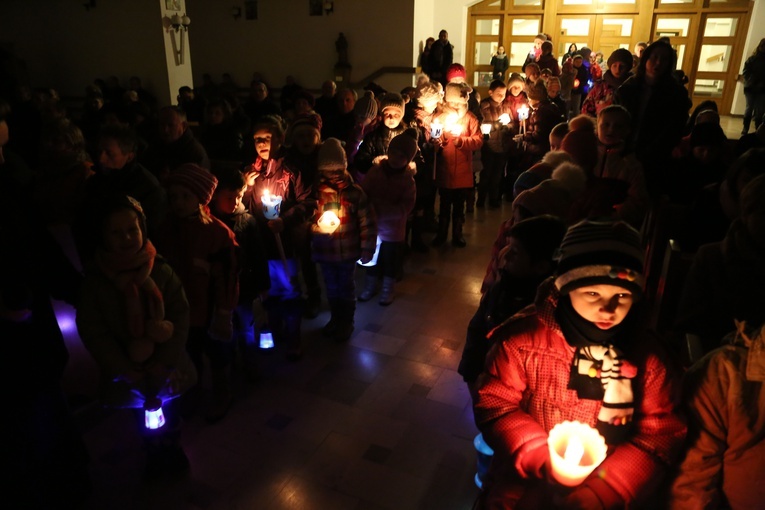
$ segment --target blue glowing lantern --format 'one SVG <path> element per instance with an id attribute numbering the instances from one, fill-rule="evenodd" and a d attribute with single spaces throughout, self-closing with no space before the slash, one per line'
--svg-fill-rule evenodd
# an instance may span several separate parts
<path id="1" fill-rule="evenodd" d="M 474 444 L 477 454 L 477 471 L 475 477 L 475 482 L 478 488 L 482 488 L 483 481 L 485 476 L 488 471 L 494 452 L 484 440 L 480 432 L 474 439 Z"/>
<path id="2" fill-rule="evenodd" d="M 153 430 L 161 428 L 166 422 L 162 409 L 162 400 L 156 397 L 145 400 L 144 404 L 145 424 L 146 429 Z"/>
<path id="3" fill-rule="evenodd" d="M 259 335 L 259 349 L 269 350 L 275 347 L 273 335 L 269 329 L 262 329 Z"/>

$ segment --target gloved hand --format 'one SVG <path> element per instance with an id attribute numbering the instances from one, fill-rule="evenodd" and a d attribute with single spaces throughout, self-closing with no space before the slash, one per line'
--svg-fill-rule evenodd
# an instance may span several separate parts
<path id="1" fill-rule="evenodd" d="M 208 333 L 215 340 L 225 342 L 231 342 L 233 335 L 233 315 L 231 310 L 219 309 L 214 312 Z"/>
<path id="2" fill-rule="evenodd" d="M 518 454 L 515 461 L 515 467 L 522 478 L 544 478 L 543 472 L 549 458 L 549 449 L 546 443 L 544 443 L 532 449 Z"/>
<path id="3" fill-rule="evenodd" d="M 591 478 L 571 492 L 565 499 L 562 508 L 569 510 L 613 510 L 624 508 L 625 503 L 621 496 L 603 480 L 599 478 Z"/>

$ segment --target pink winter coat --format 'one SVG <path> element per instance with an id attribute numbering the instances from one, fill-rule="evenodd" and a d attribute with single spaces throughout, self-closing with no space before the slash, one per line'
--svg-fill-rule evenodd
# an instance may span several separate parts
<path id="1" fill-rule="evenodd" d="M 382 241 L 395 242 L 405 242 L 407 219 L 415 205 L 416 189 L 414 178 L 416 171 L 416 166 L 412 162 L 406 167 L 398 170 L 390 168 L 387 159 L 378 164 L 373 166 L 367 174 L 362 186 L 374 210 L 377 221 L 378 235 Z"/>
<path id="2" fill-rule="evenodd" d="M 437 158 L 436 175 L 436 185 L 441 188 L 449 189 L 470 188 L 474 187 L 473 178 L 473 152 L 480 149 L 483 144 L 483 136 L 480 130 L 478 119 L 469 111 L 455 123 L 461 126 L 461 134 L 456 137 L 447 131 L 447 117 L 455 114 L 448 110 L 438 115 L 437 119 L 444 127 L 442 136 L 446 144 L 440 148 Z"/>
<path id="3" fill-rule="evenodd" d="M 474 412 L 476 423 L 495 454 L 486 482 L 482 508 L 513 508 L 501 502 L 516 499 L 533 485 L 543 494 L 552 490 L 541 480 L 522 480 L 513 466 L 535 448 L 546 444 L 549 431 L 557 424 L 566 420 L 577 421 L 595 427 L 602 400 L 579 399 L 576 391 L 568 388 L 572 362 L 575 350 L 565 339 L 555 318 L 555 309 L 560 296 L 551 278 L 540 285 L 536 303 L 520 312 L 490 333 L 494 345 L 487 358 L 484 374 L 479 377 Z M 677 458 L 685 437 L 686 427 L 678 412 L 679 388 L 660 357 L 658 344 L 647 335 L 641 335 L 626 352 L 629 360 L 638 367 L 637 375 L 631 380 L 634 397 L 633 433 L 624 443 L 610 445 L 607 458 L 582 484 L 608 500 L 615 492 L 629 509 L 640 498 L 649 497 L 669 466 Z"/>

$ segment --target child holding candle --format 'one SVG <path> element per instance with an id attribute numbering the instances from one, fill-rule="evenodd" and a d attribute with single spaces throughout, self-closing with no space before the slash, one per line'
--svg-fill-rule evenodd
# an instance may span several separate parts
<path id="1" fill-rule="evenodd" d="M 511 110 L 505 100 L 507 89 L 505 83 L 500 80 L 495 80 L 490 84 L 489 96 L 481 101 L 480 106 L 484 125 L 489 123 L 490 131 L 481 149 L 482 169 L 480 174 L 476 207 L 483 207 L 487 198 L 488 198 L 490 208 L 498 208 L 501 204 L 501 184 L 508 156 L 508 150 L 513 133 L 510 116 Z"/>
<path id="2" fill-rule="evenodd" d="M 367 267 L 365 287 L 359 298 L 360 301 L 369 301 L 377 291 L 379 277 L 383 277 L 379 305 L 387 306 L 393 302 L 396 277 L 403 263 L 407 219 L 414 206 L 416 198 L 416 187 L 414 179 L 416 167 L 413 161 L 418 151 L 416 130 L 411 128 L 392 139 L 386 158 L 371 168 L 362 186 L 370 201 L 377 221 L 378 232 L 381 242 L 376 266 Z"/>
<path id="3" fill-rule="evenodd" d="M 466 247 L 466 242 L 463 236 L 463 225 L 465 221 L 465 203 L 472 197 L 473 185 L 473 152 L 480 149 L 483 144 L 483 137 L 480 130 L 478 119 L 468 109 L 468 100 L 472 89 L 467 83 L 450 83 L 446 86 L 444 98 L 445 105 L 442 112 L 434 119 L 443 125 L 443 132 L 439 138 L 433 138 L 432 142 L 439 148 L 436 159 L 436 184 L 439 189 L 440 203 L 438 232 L 433 242 L 434 247 L 445 243 L 448 235 L 450 218 L 452 222 L 452 245 L 458 247 Z"/>
<path id="4" fill-rule="evenodd" d="M 340 141 L 334 138 L 330 138 L 321 145 L 318 158 L 319 179 L 315 191 L 317 208 L 312 226 L 312 251 L 314 259 L 320 264 L 331 312 L 331 320 L 322 328 L 322 333 L 339 341 L 348 341 L 353 331 L 356 302 L 354 274 L 356 263 L 360 258 L 363 263 L 369 262 L 374 255 L 377 232 L 373 216 L 366 196 L 361 187 L 354 183 L 347 169 L 346 155 Z"/>
<path id="5" fill-rule="evenodd" d="M 303 305 L 298 277 L 298 264 L 295 257 L 294 234 L 311 214 L 310 185 L 304 183 L 299 173 L 291 171 L 284 162 L 281 149 L 284 138 L 284 132 L 280 119 L 268 116 L 255 126 L 253 138 L 257 157 L 244 176 L 249 186 L 243 197 L 243 202 L 250 213 L 256 218 L 263 234 L 263 245 L 268 261 L 271 286 L 266 304 L 270 326 L 277 339 L 286 342 L 288 360 L 297 361 L 302 357 L 301 328 Z M 270 209 L 274 214 L 273 219 L 265 216 L 264 199 L 271 205 L 276 197 L 282 197 L 277 210 Z"/>
<path id="6" fill-rule="evenodd" d="M 203 355 L 209 358 L 213 391 L 213 400 L 205 415 L 209 422 L 217 421 L 225 416 L 232 400 L 228 370 L 232 359 L 233 311 L 238 301 L 238 271 L 237 246 L 234 234 L 226 225 L 212 216 L 208 207 L 217 184 L 217 179 L 207 170 L 195 164 L 184 164 L 169 174 L 165 182 L 168 187 L 169 215 L 157 234 L 157 249 L 167 259 L 182 281 L 190 307 L 190 324 L 187 348 L 200 375 L 204 366 Z"/>
<path id="7" fill-rule="evenodd" d="M 146 236 L 146 221 L 140 204 L 128 196 L 116 196 L 102 202 L 94 211 L 101 220 L 96 233 L 97 248 L 88 266 L 77 309 L 77 328 L 84 345 L 98 364 L 100 375 L 99 399 L 104 406 L 136 409 L 136 417 L 143 431 L 144 415 L 143 408 L 147 400 L 157 397 L 162 400 L 166 424 L 153 433 L 144 432 L 147 455 L 146 478 L 151 480 L 159 476 L 188 470 L 189 462 L 180 445 L 180 417 L 173 410 L 175 400 L 196 383 L 197 373 L 186 349 L 189 326 L 189 305 L 179 276 L 160 255 Z"/>
<path id="8" fill-rule="evenodd" d="M 264 248 L 262 228 L 251 214 L 244 207 L 242 200 L 246 187 L 244 176 L 237 168 L 219 168 L 214 170 L 218 183 L 211 204 L 211 213 L 234 232 L 239 249 L 239 259 L 241 266 L 239 277 L 239 300 L 234 312 L 234 334 L 242 358 L 244 371 L 249 379 L 257 378 L 256 352 L 257 347 L 256 332 L 253 326 L 253 300 L 264 301 L 268 294 L 270 283 L 267 258 Z"/>
<path id="9" fill-rule="evenodd" d="M 378 164 L 387 153 L 388 146 L 394 137 L 403 133 L 407 126 L 403 123 L 405 104 L 403 99 L 398 93 L 387 93 L 380 100 L 379 110 L 381 115 L 381 122 L 370 132 L 364 138 L 353 161 L 353 166 L 357 173 L 363 177 L 373 165 Z"/>
<path id="10" fill-rule="evenodd" d="M 579 486 L 562 495 L 564 509 L 606 509 L 638 506 L 650 497 L 677 455 L 685 435 L 685 426 L 677 411 L 676 384 L 656 340 L 643 330 L 641 312 L 637 308 L 644 287 L 643 255 L 638 232 L 624 223 L 584 221 L 570 227 L 562 241 L 556 276 L 541 284 L 534 304 L 523 310 L 489 334 L 494 343 L 477 384 L 478 397 L 474 407 L 476 423 L 495 453 L 477 508 L 551 508 L 551 487 L 544 475 L 549 464 L 548 433 L 562 421 L 577 421 L 597 429 L 609 447 L 608 456 Z"/>

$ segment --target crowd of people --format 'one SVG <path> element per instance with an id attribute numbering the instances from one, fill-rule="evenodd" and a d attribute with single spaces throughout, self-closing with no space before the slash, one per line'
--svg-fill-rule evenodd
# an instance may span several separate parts
<path id="1" fill-rule="evenodd" d="M 59 487 L 75 498 L 87 489 L 86 455 L 70 422 L 59 383 L 67 354 L 50 305 L 52 295 L 76 306 L 78 334 L 100 369 L 99 401 L 107 406 L 133 408 L 138 422 L 161 402 L 167 422 L 159 431 L 144 432 L 148 479 L 185 471 L 190 463 L 179 443 L 183 417 L 199 413 L 212 424 L 225 418 L 233 400 L 231 378 L 237 356 L 248 376 L 256 380 L 260 334 L 270 334 L 292 362 L 304 353 L 303 317 L 317 317 L 324 298 L 331 314 L 320 333 L 341 343 L 352 338 L 357 300 L 392 305 L 407 253 L 468 245 L 462 229 L 474 208 L 499 208 L 505 199 L 513 207 L 488 254 L 480 305 L 469 325 L 460 370 L 473 396 L 476 424 L 495 453 L 476 508 L 618 508 L 660 504 L 689 509 L 724 502 L 732 508 L 752 508 L 762 501 L 763 411 L 765 276 L 765 125 L 757 121 L 763 41 L 744 71 L 755 131 L 736 141 L 726 139 L 714 101 L 701 104 L 690 114 L 690 96 L 675 72 L 677 55 L 666 38 L 641 46 L 639 56 L 621 48 L 605 56 L 572 46 L 559 65 L 548 36 L 540 33 L 520 73 L 512 73 L 503 47 L 492 57 L 493 80 L 484 99 L 469 84 L 444 31 L 426 44 L 416 85 L 394 93 L 370 82 L 362 93 L 325 81 L 317 97 L 288 76 L 277 101 L 263 77 L 255 76 L 244 101 L 229 74 L 218 85 L 206 74 L 200 87 L 181 87 L 176 105 L 161 107 L 135 76 L 124 90 L 115 77 L 89 85 L 80 118 L 70 118 L 54 91 L 25 89 L 0 104 L 0 229 L 2 336 L 13 351 L 6 359 L 6 387 L 21 387 L 10 404 L 24 416 L 11 430 L 25 439 L 10 446 L 23 491 L 33 481 Z M 645 318 L 658 290 L 650 256 L 658 229 L 677 239 L 694 259 L 677 312 L 676 332 L 698 335 L 708 355 L 687 371 L 687 386 L 680 391 L 680 371 L 692 362 L 647 327 Z M 578 420 L 599 430 L 609 454 L 597 470 L 574 490 L 562 491 L 549 478 L 548 432 L 564 420 Z M 198 382 L 208 368 L 213 393 L 205 399 Z M 363 288 L 356 290 L 356 273 L 364 271 Z M 60 477 L 63 464 L 77 465 Z"/>

